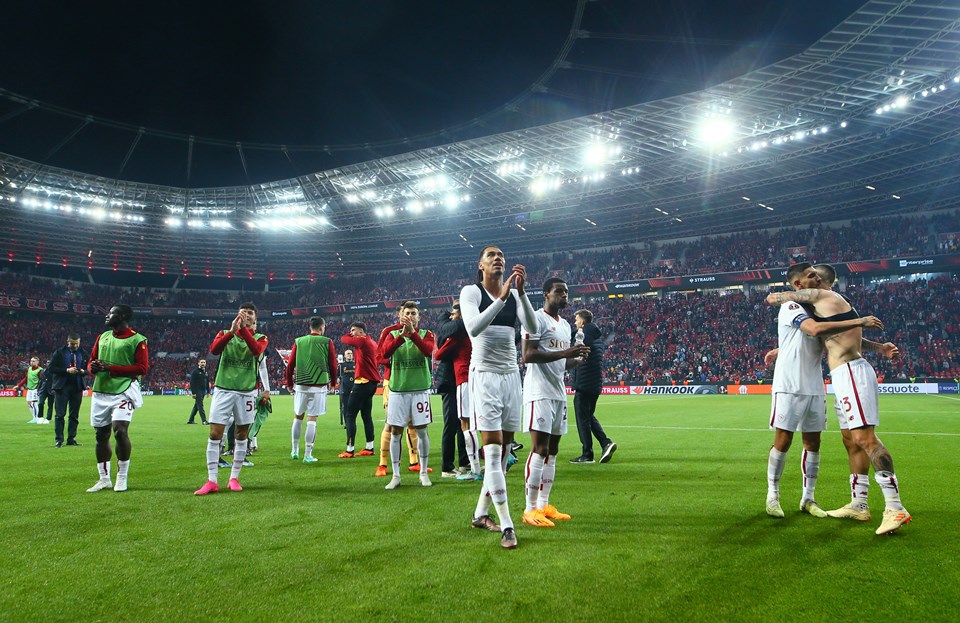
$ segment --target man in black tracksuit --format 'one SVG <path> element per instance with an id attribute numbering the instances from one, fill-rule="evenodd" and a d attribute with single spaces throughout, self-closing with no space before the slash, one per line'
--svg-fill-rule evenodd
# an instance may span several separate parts
<path id="1" fill-rule="evenodd" d="M 596 403 L 602 391 L 602 360 L 605 347 L 600 330 L 593 322 L 593 313 L 587 310 L 581 310 L 575 313 L 575 326 L 584 332 L 584 345 L 590 348 L 590 354 L 585 362 L 572 370 L 572 387 L 575 391 L 574 406 L 578 432 L 582 446 L 582 454 L 569 462 L 576 464 L 594 463 L 593 437 L 596 436 L 602 451 L 600 463 L 608 463 L 618 446 L 607 437 L 595 416 Z"/>

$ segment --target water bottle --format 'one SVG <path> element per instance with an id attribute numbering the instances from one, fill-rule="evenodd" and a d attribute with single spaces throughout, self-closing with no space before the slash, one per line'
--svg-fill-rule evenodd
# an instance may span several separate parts
<path id="1" fill-rule="evenodd" d="M 575 346 L 584 346 L 584 333 L 582 328 L 578 328 L 578 329 L 575 335 Z M 584 361 L 586 357 L 580 356 L 577 358 L 581 361 Z"/>

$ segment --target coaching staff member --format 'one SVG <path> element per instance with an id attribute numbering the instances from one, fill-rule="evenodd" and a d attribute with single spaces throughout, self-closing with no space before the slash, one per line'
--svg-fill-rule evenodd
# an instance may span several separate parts
<path id="1" fill-rule="evenodd" d="M 593 313 L 587 310 L 580 310 L 575 313 L 575 325 L 578 330 L 582 330 L 584 335 L 584 345 L 590 348 L 590 354 L 585 362 L 572 370 L 572 386 L 575 391 L 574 406 L 578 432 L 582 447 L 582 454 L 569 462 L 576 464 L 594 463 L 593 436 L 597 438 L 602 450 L 600 463 L 608 463 L 618 446 L 607 437 L 595 416 L 596 404 L 602 390 L 602 360 L 605 347 L 600 330 L 593 322 Z"/>
<path id="2" fill-rule="evenodd" d="M 205 396 L 209 393 L 210 383 L 208 374 L 206 370 L 206 362 L 203 358 L 198 361 L 198 367 L 191 373 L 190 382 L 190 389 L 195 401 L 195 403 L 189 417 L 187 424 L 194 424 L 196 415 L 199 414 L 202 424 L 207 425 L 206 415 L 203 402 Z"/>
<path id="3" fill-rule="evenodd" d="M 87 362 L 87 355 L 80 347 L 80 339 L 78 333 L 69 333 L 66 345 L 53 352 L 47 372 L 51 375 L 50 387 L 55 397 L 55 445 L 58 449 L 64 445 L 64 421 L 69 406 L 66 446 L 78 446 L 76 439 L 79 417 L 79 411 L 82 399 Z"/>

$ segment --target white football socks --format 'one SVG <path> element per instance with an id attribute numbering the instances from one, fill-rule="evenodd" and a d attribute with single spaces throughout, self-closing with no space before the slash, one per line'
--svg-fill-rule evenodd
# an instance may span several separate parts
<path id="1" fill-rule="evenodd" d="M 233 461 L 230 479 L 238 479 L 244 461 L 247 453 L 248 442 L 246 439 L 242 440 L 237 439 L 235 443 Z"/>
<path id="2" fill-rule="evenodd" d="M 768 488 L 767 499 L 779 499 L 779 484 L 785 465 L 786 453 L 781 452 L 772 447 L 771 448 L 768 455 L 768 468 L 767 472 Z"/>
<path id="3" fill-rule="evenodd" d="M 802 500 L 815 500 L 815 489 L 818 476 L 820 461 L 820 453 L 803 450 L 801 456 L 801 472 L 803 476 L 803 487 Z"/>
<path id="4" fill-rule="evenodd" d="M 302 420 L 294 418 L 292 425 L 291 432 L 292 453 L 299 454 L 299 446 L 302 427 Z"/>
<path id="5" fill-rule="evenodd" d="M 501 529 L 512 528 L 513 523 L 509 513 L 507 493 L 503 462 L 503 447 L 498 444 L 490 444 L 483 447 L 485 462 L 484 488 L 489 492 L 490 499 L 496 510 L 500 523 Z"/>
<path id="6" fill-rule="evenodd" d="M 545 459 L 542 472 L 540 491 L 539 498 L 537 504 L 537 508 L 543 508 L 549 504 L 549 498 L 555 478 L 557 455 L 550 455 Z"/>
<path id="7" fill-rule="evenodd" d="M 401 442 L 401 434 L 395 434 L 391 433 L 390 440 L 390 455 L 392 467 L 392 470 L 394 478 L 400 478 L 400 468 Z"/>
<path id="8" fill-rule="evenodd" d="M 218 478 L 218 470 L 221 444 L 221 440 L 208 439 L 208 443 L 206 453 L 208 473 L 208 481 L 217 482 Z"/>
<path id="9" fill-rule="evenodd" d="M 316 436 L 316 431 L 317 421 L 308 421 L 306 425 L 305 442 L 305 450 L 304 457 L 312 457 L 313 450 Z"/>
<path id="10" fill-rule="evenodd" d="M 465 444 L 465 448 L 468 457 L 471 473 L 480 474 L 481 470 L 478 449 L 477 433 L 474 431 L 468 430 L 463 432 Z"/>
<path id="11" fill-rule="evenodd" d="M 868 474 L 851 474 L 849 478 L 851 489 L 851 502 L 858 502 L 867 503 L 868 499 L 868 494 L 870 482 Z"/>
<path id="12" fill-rule="evenodd" d="M 875 480 L 880 487 L 885 499 L 885 505 L 887 510 L 901 510 L 905 507 L 901 503 L 898 484 L 896 475 L 890 471 L 875 471 Z"/>
<path id="13" fill-rule="evenodd" d="M 526 477 L 525 481 L 526 501 L 525 513 L 534 510 L 538 507 L 539 496 L 544 465 L 544 457 L 534 452 L 530 452 L 526 465 Z"/>
<path id="14" fill-rule="evenodd" d="M 415 429 L 418 440 L 418 450 L 421 476 L 428 476 L 428 462 L 430 447 L 430 442 L 426 426 L 421 428 Z"/>

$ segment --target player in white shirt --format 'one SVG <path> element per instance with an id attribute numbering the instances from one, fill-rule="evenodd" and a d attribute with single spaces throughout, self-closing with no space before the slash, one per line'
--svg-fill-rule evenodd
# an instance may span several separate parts
<path id="1" fill-rule="evenodd" d="M 524 290 L 526 275 L 523 265 L 514 265 L 509 276 L 504 282 L 505 259 L 502 250 L 495 246 L 488 246 L 482 250 L 478 264 L 478 283 L 463 287 L 460 296 L 461 313 L 471 341 L 470 384 L 472 409 L 483 447 L 485 471 L 483 485 L 472 521 L 474 527 L 501 532 L 501 546 L 509 549 L 517 546 L 516 535 L 508 507 L 505 474 L 507 456 L 515 434 L 521 428 L 522 395 L 515 337 L 515 329 L 518 318 L 524 331 L 535 332 L 536 314 Z M 488 516 L 491 501 L 495 506 L 500 522 L 499 526 Z"/>
<path id="2" fill-rule="evenodd" d="M 913 519 L 901 502 L 899 481 L 894 471 L 893 459 L 889 451 L 876 435 L 875 429 L 879 422 L 877 379 L 874 369 L 862 356 L 862 350 L 873 350 L 889 357 L 896 356 L 897 350 L 892 343 L 880 344 L 863 340 L 861 328 L 857 328 L 837 335 L 824 343 L 829 368 L 836 397 L 836 406 L 839 423 L 849 455 L 852 500 L 849 505 L 827 512 L 829 516 L 868 521 L 871 516 L 867 502 L 868 470 L 863 458 L 867 458 L 874 469 L 875 480 L 880 487 L 886 503 L 882 521 L 875 533 L 879 535 L 892 533 Z M 858 313 L 842 295 L 822 286 L 821 276 L 812 288 L 789 293 L 768 294 L 767 303 L 778 306 L 792 302 L 808 305 L 821 323 L 848 320 L 861 323 L 860 327 L 882 329 L 882 323 L 871 317 L 860 318 Z M 830 273 L 832 286 L 834 271 L 825 265 L 817 268 Z"/>
<path id="3" fill-rule="evenodd" d="M 822 431 L 826 429 L 825 398 L 820 362 L 823 350 L 819 337 L 832 335 L 862 326 L 873 321 L 860 318 L 835 322 L 817 322 L 805 308 L 797 303 L 791 302 L 781 306 L 778 317 L 778 353 L 772 388 L 773 394 L 769 426 L 775 430 L 774 444 L 768 454 L 766 511 L 768 515 L 779 518 L 784 516 L 780 501 L 779 483 L 785 465 L 786 457 L 796 431 L 802 434 L 803 452 L 801 458 L 801 472 L 803 476 L 803 491 L 799 509 L 821 519 L 827 516 L 815 501 L 815 489 L 819 468 L 819 454 Z M 792 265 L 787 274 L 787 280 L 795 290 L 819 287 L 821 278 L 808 262 Z"/>
<path id="4" fill-rule="evenodd" d="M 561 278 L 547 278 L 543 286 L 544 307 L 536 312 L 536 332 L 525 332 L 522 344 L 523 360 L 527 367 L 523 385 L 523 430 L 530 433 L 532 447 L 526 465 L 526 507 L 522 517 L 525 524 L 540 527 L 554 527 L 553 519 L 564 520 L 570 519 L 570 515 L 558 511 L 549 501 L 556 470 L 556 462 L 561 436 L 567 433 L 567 399 L 564 378 L 565 370 L 578 366 L 589 355 L 590 349 L 583 345 L 571 347 L 571 328 L 568 321 L 559 316 L 559 312 L 568 305 L 568 286 Z"/>

